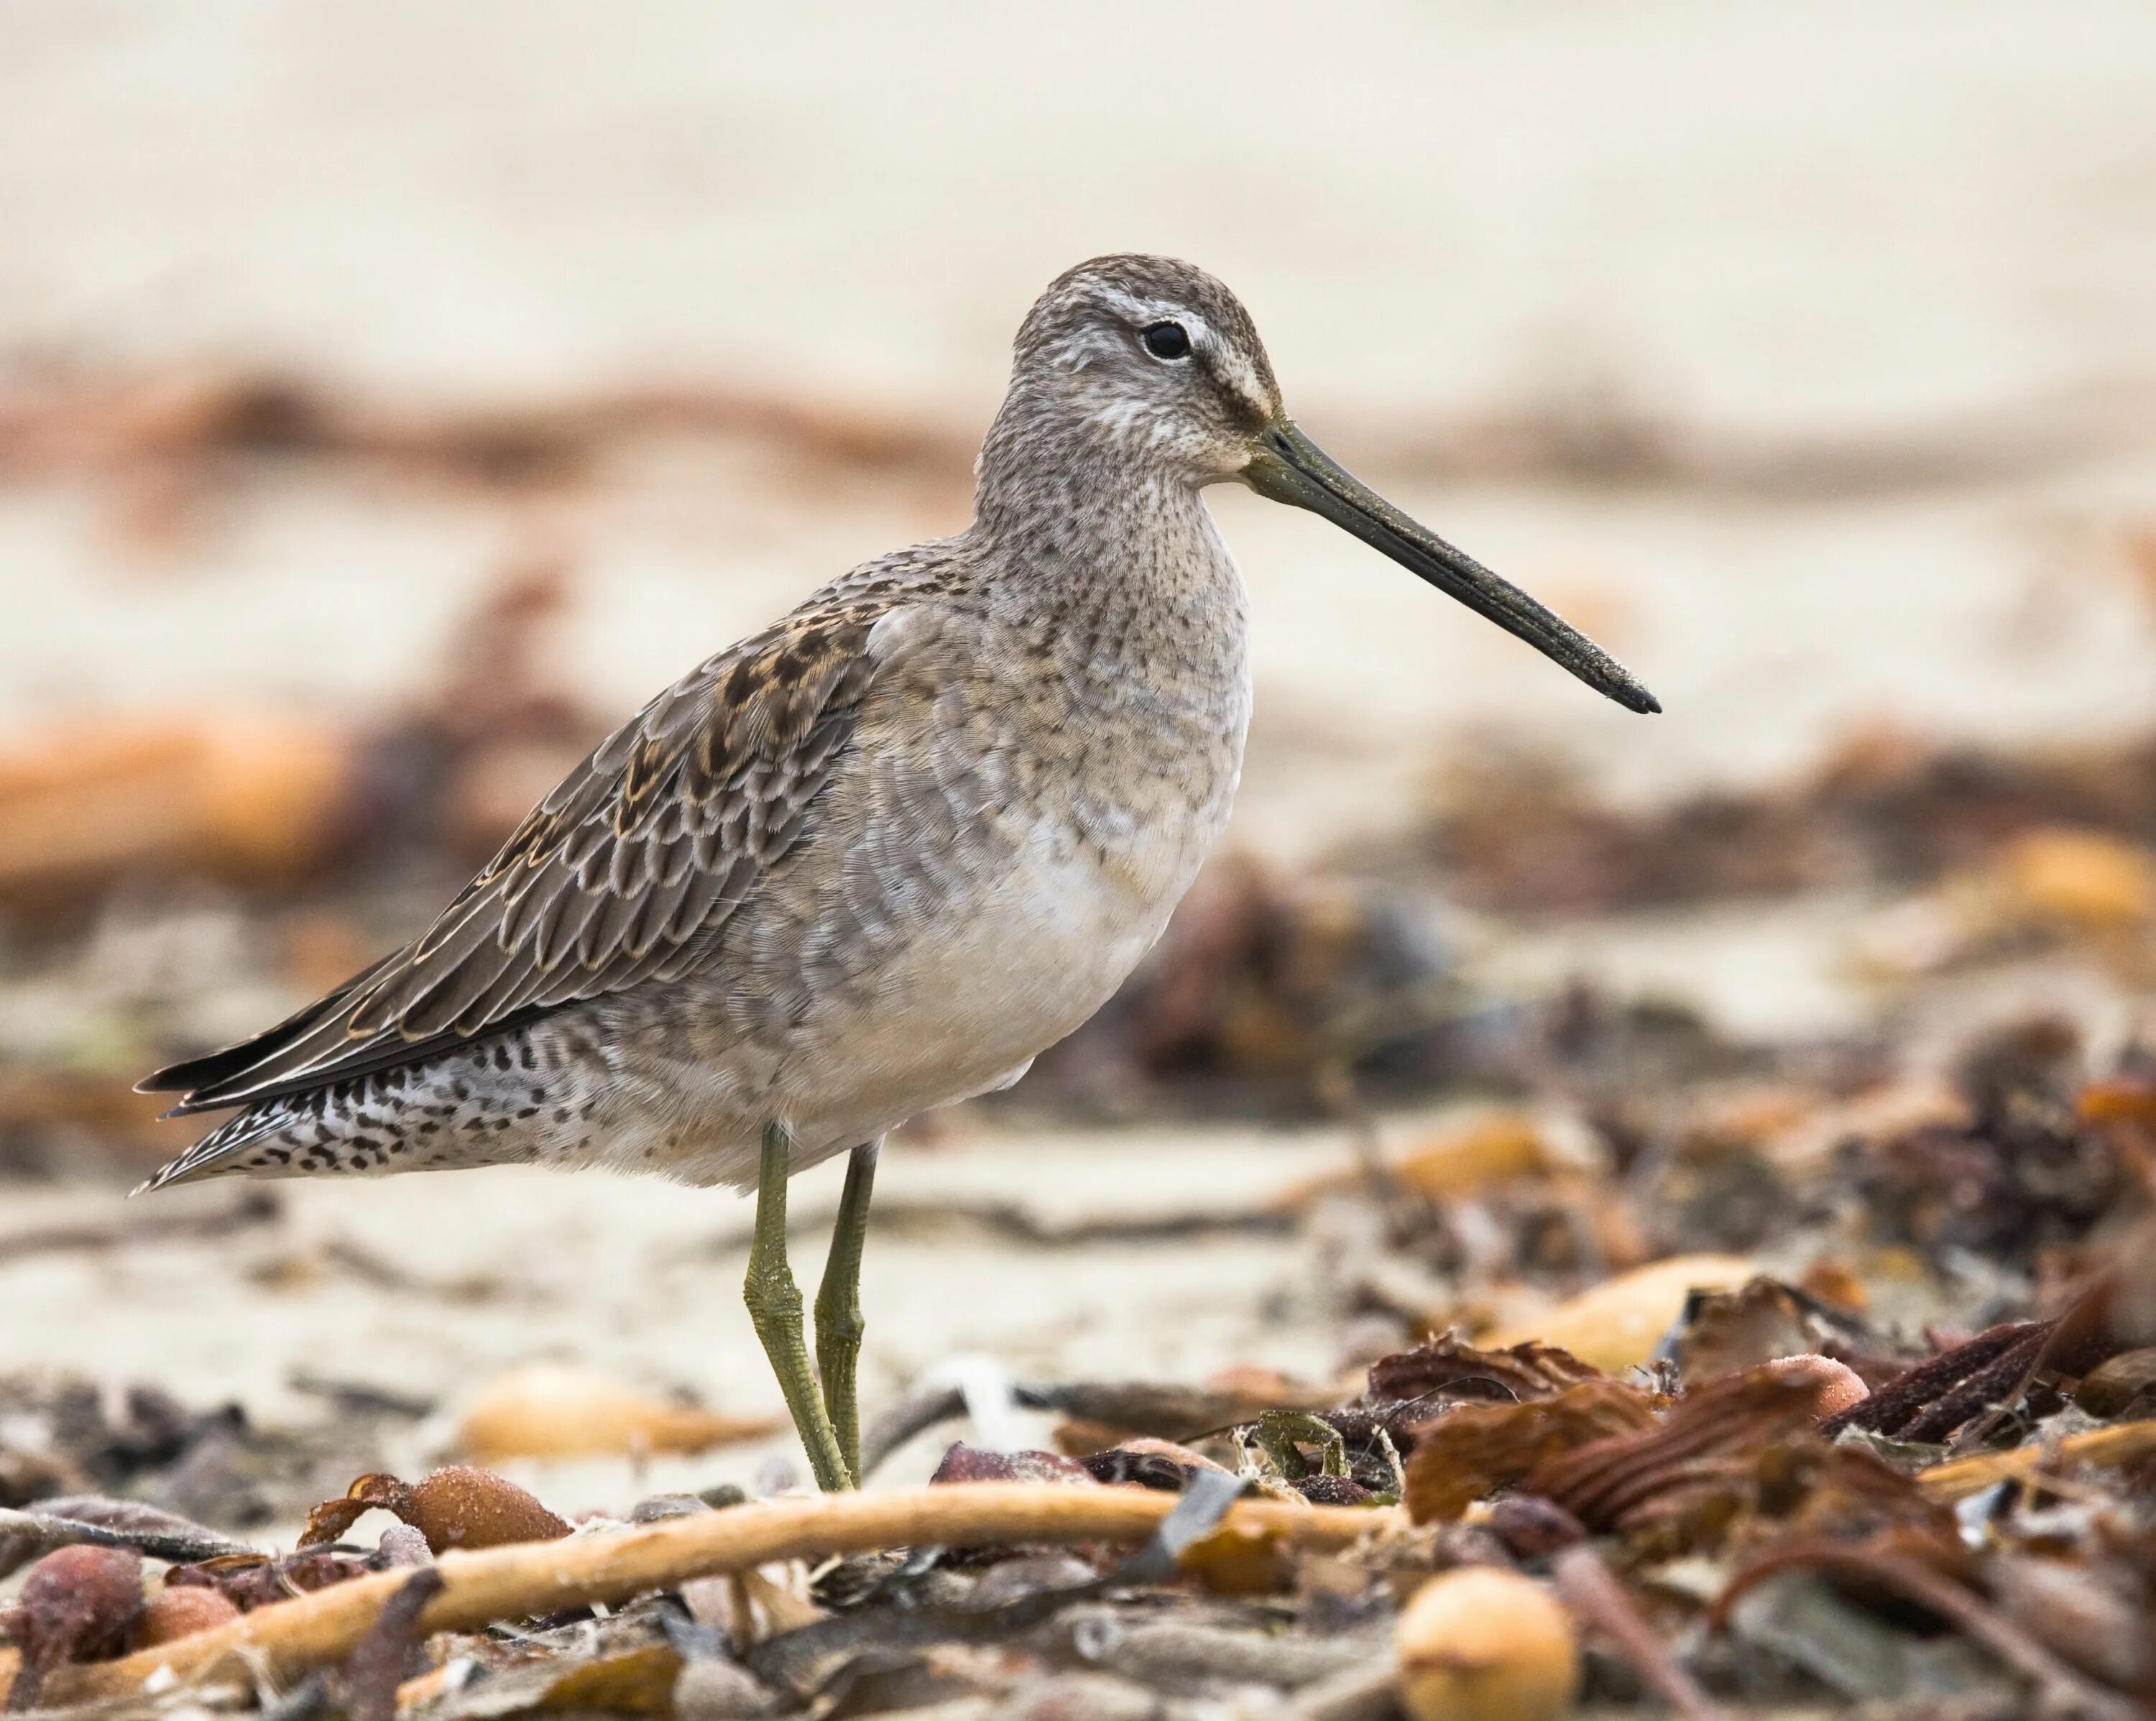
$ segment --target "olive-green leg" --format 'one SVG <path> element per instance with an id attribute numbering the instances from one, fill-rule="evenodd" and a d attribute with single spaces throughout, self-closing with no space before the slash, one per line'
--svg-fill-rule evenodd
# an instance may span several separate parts
<path id="1" fill-rule="evenodd" d="M 856 1375 L 865 1326 L 860 1297 L 860 1273 L 880 1142 L 871 1141 L 851 1150 L 828 1260 L 814 1307 L 817 1364 L 829 1422 L 850 1478 L 860 1481 L 860 1451 Z"/>
<path id="2" fill-rule="evenodd" d="M 819 1488 L 829 1493 L 851 1488 L 852 1478 L 834 1435 L 812 1370 L 804 1336 L 803 1302 L 787 1256 L 787 1198 L 791 1141 L 784 1127 L 775 1124 L 766 1128 L 762 1140 L 753 1237 L 744 1293 L 750 1317 L 778 1381 Z"/>

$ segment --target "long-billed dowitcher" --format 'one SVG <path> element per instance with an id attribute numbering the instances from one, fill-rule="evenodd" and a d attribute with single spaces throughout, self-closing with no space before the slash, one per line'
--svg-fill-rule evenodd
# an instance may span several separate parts
<path id="1" fill-rule="evenodd" d="M 1200 494 L 1230 480 L 1331 520 L 1635 712 L 1660 709 L 1628 672 L 1548 610 L 1390 506 L 1331 460 L 1288 418 L 1267 356 L 1245 309 L 1217 279 L 1184 262 L 1130 254 L 1086 262 L 1053 282 L 1019 329 L 1009 389 L 980 453 L 974 521 L 961 534 L 879 557 L 819 590 L 778 623 L 704 662 L 649 703 L 552 793 L 421 936 L 260 1036 L 151 1076 L 145 1088 L 182 1092 L 177 1112 L 242 1109 L 146 1186 L 218 1176 L 381 1172 L 519 1162 L 613 1167 L 757 1189 L 745 1298 L 821 1486 L 845 1487 L 857 1469 L 858 1269 L 879 1141 L 922 1110 L 1004 1087 L 1101 1006 L 1153 943 L 1229 816 L 1251 707 L 1244 586 Z M 814 1371 L 784 1239 L 787 1176 L 850 1149 L 839 1219 L 817 1304 Z"/>

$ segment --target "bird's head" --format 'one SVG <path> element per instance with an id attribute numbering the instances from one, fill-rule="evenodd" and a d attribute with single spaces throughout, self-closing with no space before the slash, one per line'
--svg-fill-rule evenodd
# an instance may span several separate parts
<path id="1" fill-rule="evenodd" d="M 1635 712 L 1659 711 L 1655 697 L 1613 658 L 1542 605 L 1391 505 L 1325 454 L 1289 417 L 1269 359 L 1248 311 L 1223 284 L 1201 269 L 1171 258 L 1128 254 L 1097 258 L 1071 269 L 1052 283 L 1023 321 L 1015 346 L 1012 401 L 1034 425 L 1053 421 L 1063 437 L 1114 458 L 1174 474 L 1194 487 L 1239 481 L 1267 498 L 1321 515 L 1532 646 L 1603 694 Z"/>
<path id="2" fill-rule="evenodd" d="M 1269 359 L 1246 310 L 1219 281 L 1194 266 L 1168 258 L 1122 254 L 1096 259 L 1069 270 L 1050 286 L 1027 315 L 1015 343 L 1015 388 L 1053 407 L 1065 423 L 1096 446 L 1127 451 L 1151 465 L 1168 467 L 1199 485 L 1236 478 L 1250 459 L 1255 438 L 1284 411 Z"/>

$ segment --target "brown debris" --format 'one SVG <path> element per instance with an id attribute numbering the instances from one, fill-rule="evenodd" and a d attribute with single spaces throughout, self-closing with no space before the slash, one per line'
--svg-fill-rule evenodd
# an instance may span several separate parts
<path id="1" fill-rule="evenodd" d="M 238 1618 L 241 1611 L 221 1590 L 187 1586 L 163 1588 L 151 1595 L 136 1626 L 130 1647 L 135 1649 L 149 1648 L 175 1642 L 199 1631 L 227 1625 Z"/>
<path id="2" fill-rule="evenodd" d="M 167 1575 L 167 1585 L 205 1589 L 222 1596 L 242 1613 L 366 1575 L 373 1568 L 368 1560 L 331 1548 L 316 1547 L 285 1555 L 249 1554 L 223 1555 L 172 1568 Z"/>
<path id="3" fill-rule="evenodd" d="M 141 871 L 205 873 L 254 883 L 292 883 L 324 864 L 344 836 L 343 812 L 354 790 L 358 764 L 345 735 L 289 714 L 237 714 L 211 719 L 100 722 L 57 730 L 18 742 L 0 755 L 0 900 L 49 905 Z"/>
<path id="4" fill-rule="evenodd" d="M 932 1496 L 1020 1492 L 1121 1512 L 1246 1485 L 1269 1497 L 1125 1580 L 1101 1520 L 1045 1511 L 972 1537 L 935 1515 L 880 1520 L 873 1548 L 806 1575 L 764 1561 L 860 1549 L 824 1513 L 889 1510 L 889 1498 L 711 1509 L 690 1496 L 646 1501 L 631 1529 L 580 1534 L 520 1492 L 495 1521 L 452 1501 L 424 1535 L 401 1521 L 370 1554 L 319 1545 L 380 1504 L 417 1524 L 434 1488 L 374 1474 L 321 1507 L 302 1554 L 231 1555 L 178 1566 L 130 1639 L 193 1677 L 224 1667 L 240 1642 L 320 1702 L 372 1703 L 424 1659 L 398 1703 L 418 1721 L 479 1721 L 567 1704 L 660 1714 L 690 1702 L 736 1713 L 793 1701 L 836 1714 L 927 1701 L 1054 1713 L 1057 1657 L 1116 1670 L 1087 1697 L 1158 1710 L 1245 1680 L 1341 1717 L 1383 1714 L 1394 1672 L 1381 1647 L 1404 1601 L 1432 1572 L 1515 1567 L 1570 1608 L 1593 1699 L 1647 1693 L 1692 1716 L 1806 1701 L 1849 1632 L 1893 1652 L 1845 1677 L 1864 1696 L 1906 1696 L 1943 1666 L 2006 1713 L 2019 1702 L 2141 1701 L 2148 1670 L 2128 1626 L 2156 1586 L 2156 1544 L 2145 1507 L 2156 1448 L 2130 1357 L 2156 1345 L 2141 1213 L 2156 1152 L 2156 1108 L 2131 1064 L 2091 1084 L 2079 1037 L 2039 1017 L 1969 1042 L 1953 1107 L 1912 1127 L 1861 1102 L 1876 1076 L 1742 1078 L 1663 1109 L 1602 1110 L 1587 1099 L 1509 1115 L 1580 1135 L 1519 1174 L 1467 1178 L 1456 1192 L 1381 1187 L 1365 1165 L 1281 1217 L 1313 1230 L 1369 1216 L 1356 1265 L 1403 1268 L 1393 1306 L 1350 1278 L 1341 1293 L 1358 1321 L 1394 1321 L 1397 1345 L 1358 1343 L 1365 1376 L 1327 1387 L 1241 1370 L 1202 1384 L 1086 1380 L 1018 1386 L 1019 1405 L 1060 1414 L 1065 1455 L 950 1448 Z M 515 1372 L 471 1391 L 470 1444 L 658 1452 L 693 1411 L 593 1375 Z M 395 1584 L 457 1538 L 502 1540 L 491 1554 L 443 1553 L 440 1593 L 355 1685 L 353 1644 Z M 1778 1223 L 1751 1253 L 1695 1249 L 1641 1263 L 1640 1239 L 1682 1247 L 1763 1166 Z M 62 1449 L 154 1490 L 162 1470 L 113 1455 L 131 1440 L 182 1451 L 201 1420 L 146 1399 L 141 1431 Z M 1716 1585 L 1738 1599 L 1772 1577 L 1777 1631 L 1706 1640 Z M 608 1554 L 650 1530 L 696 1534 L 701 1553 L 626 1575 Z M 46 1691 L 86 1696 L 122 1662 L 59 1666 Z M 946 1393 L 901 1407 L 905 1432 L 963 1411 Z M 482 1606 L 459 1586 L 495 1554 L 513 1558 Z M 55 1428 L 112 1416 L 107 1400 L 77 1395 Z M 778 1508 L 803 1512 L 791 1539 L 756 1531 Z M 1839 1134 L 1825 1146 L 1786 1145 L 1830 1116 Z M 1476 1669 L 1446 1662 L 1439 1691 Z M 483 1496 L 507 1484 L 466 1471 Z"/>
<path id="5" fill-rule="evenodd" d="M 1297 1565 L 1290 1539 L 1276 1529 L 1231 1524 L 1193 1542 L 1178 1557 L 1178 1568 L 1214 1596 L 1255 1596 L 1278 1594 L 1293 1587 Z M 1327 1503 L 1352 1504 L 1357 1502 L 1336 1501 Z"/>
<path id="6" fill-rule="evenodd" d="M 543 1362 L 514 1370 L 485 1384 L 467 1404 L 457 1431 L 458 1447 L 482 1464 L 523 1457 L 559 1457 L 603 1453 L 700 1453 L 723 1445 L 765 1437 L 784 1425 L 767 1417 L 731 1416 L 650 1397 L 595 1370 Z"/>
<path id="7" fill-rule="evenodd" d="M 1527 1339 L 1501 1349 L 1484 1350 L 1469 1344 L 1450 1330 L 1411 1350 L 1384 1357 L 1370 1365 L 1366 1396 L 1374 1403 L 1439 1400 L 1517 1401 L 1548 1397 L 1602 1376 L 1601 1372 L 1556 1346 Z"/>
<path id="8" fill-rule="evenodd" d="M 190 468 L 205 479 L 233 457 L 362 460 L 408 476 L 509 488 L 561 484 L 624 444 L 659 437 L 717 437 L 774 447 L 817 469 L 859 465 L 961 481 L 974 453 L 975 438 L 919 414 L 728 384 L 624 388 L 554 401 L 442 407 L 392 407 L 338 393 L 321 381 L 286 373 L 176 370 L 135 378 L 63 379 L 0 399 L 0 471 L 92 468 L 125 475 L 158 466 Z"/>
<path id="9" fill-rule="evenodd" d="M 1456 1010 L 1442 958 L 1404 903 L 1382 891 L 1288 879 L 1247 856 L 1229 852 L 1203 872 L 1157 946 L 1102 1012 L 1040 1058 L 1017 1105 L 1049 1093 L 1068 1109 L 1116 1117 L 1148 1109 L 1323 1114 L 1335 1111 L 1344 1071 L 1381 1090 L 1447 1064 L 1449 1026 Z"/>
<path id="10" fill-rule="evenodd" d="M 413 1485 L 388 1474 L 369 1474 L 356 1480 L 345 1497 L 318 1504 L 311 1514 L 299 1544 L 304 1549 L 336 1541 L 367 1510 L 385 1509 L 420 1532 L 436 1555 L 457 1548 L 479 1549 L 568 1535 L 572 1528 L 527 1492 L 490 1472 L 474 1467 L 455 1466 L 436 1471 Z"/>
<path id="11" fill-rule="evenodd" d="M 282 898 L 328 878 L 363 876 L 422 850 L 448 870 L 483 859 L 604 732 L 605 721 L 563 690 L 547 648 L 568 597 L 568 566 L 557 551 L 525 551 L 506 561 L 449 638 L 432 684 L 407 709 L 372 726 L 343 725 L 295 709 L 244 709 L 79 721 L 0 745 L 0 903 L 29 919 L 94 905 L 116 887 L 205 880 Z"/>
<path id="12" fill-rule="evenodd" d="M 244 1546 L 208 1529 L 203 1520 L 252 1525 L 270 1516 L 264 1493 L 308 1472 L 312 1454 L 304 1439 L 264 1437 L 231 1403 L 193 1411 L 157 1386 L 141 1381 L 112 1383 L 56 1370 L 0 1375 L 0 1504 L 22 1503 L 64 1519 L 76 1512 L 97 1534 L 61 1539 L 121 1539 L 163 1557 L 195 1557 L 215 1549 Z M 0 1532 L 0 1566 L 54 1543 Z M 354 1429 L 345 1430 L 338 1443 L 349 1451 Z M 116 1497 L 144 1495 L 141 1503 Z"/>
<path id="13" fill-rule="evenodd" d="M 4 1576 L 40 1553 L 77 1543 L 128 1549 L 151 1557 L 177 1562 L 198 1560 L 243 1551 L 245 1545 L 179 1515 L 137 1502 L 95 1496 L 58 1496 L 44 1498 L 35 1512 L 0 1508 L 0 1576 Z"/>
<path id="14" fill-rule="evenodd" d="M 949 1448 L 930 1479 L 932 1485 L 1004 1482 L 1042 1482 L 1065 1484 L 1091 1484 L 1095 1479 L 1084 1465 L 1056 1453 L 1038 1451 L 1005 1452 L 982 1450 L 958 1442 Z"/>
<path id="15" fill-rule="evenodd" d="M 12 1633 L 21 1649 L 20 1667 L 8 1691 L 6 1708 L 15 1712 L 36 1707 L 47 1679 L 63 1664 L 97 1659 L 124 1650 L 145 1604 L 141 1560 L 131 1550 L 96 1546 L 77 1546 L 59 1549 L 38 1561 L 26 1575 L 13 1614 Z"/>
<path id="16" fill-rule="evenodd" d="M 0 474 L 86 472 L 133 490 L 176 491 L 182 503 L 254 461 L 352 462 L 417 482 L 461 484 L 513 492 L 573 483 L 640 443 L 665 438 L 747 443 L 819 479 L 849 470 L 904 474 L 913 486 L 963 491 L 979 431 L 927 402 L 849 400 L 740 379 L 619 387 L 549 398 L 418 406 L 372 400 L 305 372 L 192 364 L 129 374 L 61 371 L 19 379 L 0 400 Z M 1868 433 L 1775 434 L 1683 421 L 1599 383 L 1434 422 L 1415 415 L 1364 429 L 1361 442 L 1342 449 L 1352 465 L 1414 477 L 1692 487 L 1707 493 L 1780 499 L 1866 495 L 2034 474 L 2118 446 L 2141 412 L 2140 391 L 2112 384 L 2013 401 L 1974 421 L 1965 407 L 1945 419 Z M 2143 556 L 2141 533 L 2129 530 L 2123 549 L 2130 563 Z"/>
<path id="17" fill-rule="evenodd" d="M 1816 1425 L 1821 1391 L 1839 1382 L 1824 1382 L 1815 1372 L 1790 1374 L 1768 1365 L 1710 1382 L 1676 1400 L 1657 1423 L 1541 1456 L 1524 1476 L 1527 1488 L 1570 1512 L 1592 1531 L 1637 1531 L 1650 1524 L 1683 1541 L 1709 1534 L 1737 1509 L 1758 1455 L 1780 1439 Z"/>
<path id="18" fill-rule="evenodd" d="M 1407 1460 L 1405 1503 L 1418 1524 L 1456 1519 L 1472 1502 L 1507 1484 L 1522 1481 L 1553 1457 L 1603 1440 L 1654 1426 L 1652 1395 L 1616 1380 L 1589 1380 L 1551 1396 L 1518 1403 L 1463 1406 L 1414 1429 L 1414 1447 Z"/>
<path id="19" fill-rule="evenodd" d="M 2047 1370 L 2072 1375 L 2086 1372 L 2118 1350 L 2118 1342 L 2106 1330 L 2103 1318 L 2109 1293 L 2102 1286 L 2082 1297 L 2068 1314 L 2051 1320 L 2003 1324 L 1889 1380 L 1871 1396 L 1831 1416 L 1822 1431 L 1830 1435 L 1851 1426 L 1917 1444 L 1941 1442 L 1973 1423 L 1979 1437 L 2017 1405 L 2039 1375 Z"/>
<path id="20" fill-rule="evenodd" d="M 2151 876 L 2147 845 L 2156 842 L 2156 745 L 2147 740 L 2017 752 L 1928 743 L 1905 732 L 1876 730 L 1856 735 L 1810 776 L 1781 791 L 1753 794 L 1715 790 L 1641 815 L 1599 802 L 1570 770 L 1551 759 L 1489 748 L 1454 761 L 1424 851 L 1440 860 L 1463 899 L 1489 908 L 1579 912 L 1925 880 L 1999 856 L 1999 889 L 2019 894 L 2035 917 L 2144 920 Z"/>
<path id="21" fill-rule="evenodd" d="M 1113 1446 L 1086 1453 L 1078 1459 L 1081 1466 L 1095 1480 L 1107 1483 L 1134 1483 L 1139 1485 L 1165 1488 L 1179 1492 L 1201 1471 L 1219 1471 L 1224 1467 L 1189 1447 L 1151 1437 L 1138 1436 L 1124 1439 Z"/>
<path id="22" fill-rule="evenodd" d="M 1645 1365 L 1696 1293 L 1738 1286 L 1754 1276 L 1752 1262 L 1743 1257 L 1719 1254 L 1697 1254 L 1664 1259 L 1603 1281 L 1536 1318 L 1517 1320 L 1499 1329 L 1487 1341 L 1499 1346 L 1532 1342 L 1550 1343 L 1605 1373 Z"/>
<path id="23" fill-rule="evenodd" d="M 1676 1347 L 1676 1357 L 1687 1380 L 1696 1383 L 1775 1360 L 1818 1352 L 1822 1340 L 1840 1337 L 1843 1328 L 1828 1319 L 1817 1299 L 1763 1275 L 1733 1290 L 1712 1292 L 1697 1299 L 1688 1312 Z"/>
<path id="24" fill-rule="evenodd" d="M 2138 1409 L 2144 1414 L 2156 1408 L 2156 1347 L 2145 1347 L 2123 1352 L 2104 1360 L 2082 1375 L 2071 1391 L 2075 1405 L 2092 1416 L 2107 1418 L 2132 1416 Z"/>
<path id="25" fill-rule="evenodd" d="M 1435 1201 L 1473 1196 L 1488 1185 L 1543 1176 L 1559 1168 L 1563 1161 L 1534 1117 L 1506 1110 L 1434 1133 L 1398 1157 L 1383 1160 L 1378 1168 L 1384 1179 L 1401 1190 Z M 1326 1174 L 1293 1186 L 1276 1197 L 1272 1205 L 1281 1211 L 1302 1211 L 1315 1200 L 1368 1185 L 1368 1169 Z"/>

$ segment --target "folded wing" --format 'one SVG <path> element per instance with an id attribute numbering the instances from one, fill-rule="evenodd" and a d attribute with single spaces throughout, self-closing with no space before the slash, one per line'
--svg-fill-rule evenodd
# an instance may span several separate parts
<path id="1" fill-rule="evenodd" d="M 868 643 L 875 605 L 805 612 L 710 660 L 660 696 L 604 743 L 527 817 L 504 847 L 420 937 L 268 1032 L 223 1051 L 164 1068 L 140 1084 L 144 1090 L 181 1092 L 177 1114 L 257 1103 L 425 1058 L 564 1006 L 686 972 L 764 874 L 802 842 L 875 671 Z"/>

